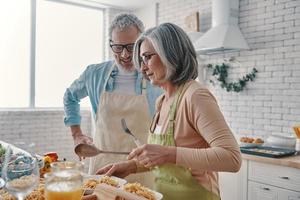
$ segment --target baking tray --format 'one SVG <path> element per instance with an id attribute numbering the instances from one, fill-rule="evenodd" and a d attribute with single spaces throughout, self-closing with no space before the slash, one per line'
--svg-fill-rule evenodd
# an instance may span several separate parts
<path id="1" fill-rule="evenodd" d="M 275 148 L 273 147 L 261 146 L 259 147 L 240 147 L 242 153 L 248 154 L 261 156 L 275 158 L 280 158 L 282 157 L 294 155 L 296 151 L 292 149 Z"/>

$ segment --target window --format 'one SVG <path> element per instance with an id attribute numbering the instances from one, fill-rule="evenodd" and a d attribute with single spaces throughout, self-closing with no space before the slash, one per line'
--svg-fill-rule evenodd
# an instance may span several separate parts
<path id="1" fill-rule="evenodd" d="M 82 4 L 70 4 L 65 1 L 45 0 L 34 1 L 26 0 L 13 0 L 0 6 L 1 27 L 0 38 L 0 55 L 5 55 L 0 57 L 0 88 L 1 94 L 0 103 L 0 107 L 27 107 L 35 102 L 34 107 L 63 107 L 63 93 L 69 85 L 83 72 L 87 65 L 102 62 L 104 49 L 103 40 L 103 9 L 89 6 Z M 31 3 L 36 3 L 36 10 L 33 10 L 36 17 L 36 28 L 34 33 L 30 33 L 30 25 L 35 21 L 31 21 L 30 14 Z M 30 72 L 30 52 L 34 53 L 33 57 L 35 62 L 34 69 L 34 79 L 31 86 L 29 80 L 32 75 Z M 80 104 L 84 106 L 90 105 L 87 98 Z M 31 34 L 35 35 L 34 42 L 30 42 Z M 35 99 L 30 101 L 32 88 Z M 34 45 L 36 51 L 30 51 L 31 47 L 30 45 Z M 3 47 L 2 39 L 5 43 L 5 47 Z M 6 12 L 5 16 L 2 10 Z M 2 19 L 5 23 L 3 26 Z"/>
<path id="2" fill-rule="evenodd" d="M 30 1 L 9 0 L 11 1 L 2 1 L 0 4 L 0 107 L 25 107 L 29 105 L 29 98 L 30 58 Z"/>
<path id="3" fill-rule="evenodd" d="M 72 81 L 79 77 L 88 64 L 97 63 L 101 62 L 103 53 L 102 28 L 102 14 L 99 10 L 48 1 L 37 1 L 37 21 L 36 44 L 36 107 L 61 107 L 63 95 L 66 88 L 70 85 Z"/>

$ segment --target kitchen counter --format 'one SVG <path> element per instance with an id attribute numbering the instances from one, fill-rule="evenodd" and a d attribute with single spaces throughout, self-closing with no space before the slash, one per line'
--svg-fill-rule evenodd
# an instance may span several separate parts
<path id="1" fill-rule="evenodd" d="M 259 156 L 246 154 L 242 153 L 242 158 L 246 160 L 250 160 L 259 162 L 272 164 L 277 165 L 278 165 L 295 168 L 300 169 L 300 155 L 291 156 L 287 157 L 279 158 L 271 158 Z"/>

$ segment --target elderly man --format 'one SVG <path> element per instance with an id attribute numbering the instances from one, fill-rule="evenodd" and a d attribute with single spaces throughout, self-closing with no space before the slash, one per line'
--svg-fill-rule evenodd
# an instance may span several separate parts
<path id="1" fill-rule="evenodd" d="M 134 66 L 132 60 L 134 44 L 139 35 L 145 30 L 143 24 L 134 14 L 119 14 L 112 22 L 109 28 L 109 39 L 111 50 L 114 56 L 114 60 L 88 66 L 81 76 L 73 82 L 64 95 L 65 122 L 66 126 L 70 126 L 73 139 L 75 144 L 82 143 L 94 143 L 99 149 L 115 151 L 130 151 L 136 147 L 132 138 L 124 133 L 121 126 L 121 119 L 124 118 L 132 132 L 144 143 L 146 143 L 147 131 L 149 127 L 150 121 L 155 109 L 155 101 L 162 91 L 158 88 L 153 87 Z M 95 121 L 95 128 L 92 139 L 82 132 L 80 125 L 80 100 L 88 96 L 90 100 Z M 120 160 L 125 160 L 127 156 L 117 155 L 100 155 L 92 158 L 89 167 L 89 173 L 94 174 L 96 170 L 109 163 Z M 144 183 L 141 177 L 131 180 Z"/>

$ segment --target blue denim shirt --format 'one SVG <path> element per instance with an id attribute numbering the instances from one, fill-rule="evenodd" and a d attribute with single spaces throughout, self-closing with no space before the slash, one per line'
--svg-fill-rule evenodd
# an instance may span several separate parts
<path id="1" fill-rule="evenodd" d="M 69 126 L 74 125 L 78 125 L 81 123 L 80 108 L 79 104 L 80 100 L 88 96 L 92 107 L 92 111 L 95 118 L 101 95 L 104 90 L 110 92 L 114 91 L 114 78 L 118 71 L 117 67 L 114 67 L 111 73 L 111 67 L 114 61 L 110 61 L 102 63 L 89 65 L 79 78 L 74 81 L 71 85 L 65 92 L 63 102 L 64 100 L 64 106 L 65 114 L 64 121 L 65 125 Z M 148 80 L 146 86 L 148 105 L 149 111 L 152 117 L 155 111 L 155 104 L 156 98 L 162 94 L 162 90 L 160 88 L 152 86 Z M 136 72 L 136 84 L 135 91 L 137 95 L 142 95 L 142 75 L 140 72 Z M 104 88 L 106 84 L 106 88 Z"/>

